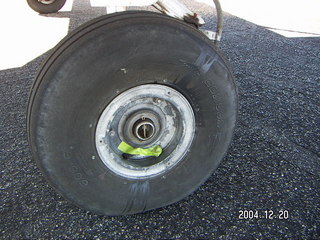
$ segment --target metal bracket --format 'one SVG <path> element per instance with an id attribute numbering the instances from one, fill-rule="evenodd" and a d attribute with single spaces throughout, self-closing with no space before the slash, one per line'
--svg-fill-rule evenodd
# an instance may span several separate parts
<path id="1" fill-rule="evenodd" d="M 107 13 L 119 12 L 120 11 L 125 11 L 126 7 L 133 6 L 139 7 L 140 6 L 153 6 L 161 12 L 167 15 L 184 21 L 188 23 L 191 23 L 199 27 L 205 24 L 205 22 L 202 17 L 197 14 L 193 12 L 178 0 L 116 0 L 105 0 L 106 2 Z M 218 17 L 218 20 L 216 32 L 211 31 L 207 30 L 201 30 L 210 40 L 214 41 L 217 46 L 221 38 L 222 30 L 222 12 L 219 0 L 212 0 L 215 4 Z"/>
<path id="2" fill-rule="evenodd" d="M 200 29 L 200 31 L 204 33 L 210 40 L 215 41 L 219 41 L 221 40 L 221 36 L 220 36 L 215 32 L 208 30 Z"/>
<path id="3" fill-rule="evenodd" d="M 196 13 L 195 13 L 190 10 L 183 4 L 177 0 L 160 0 L 153 4 L 155 8 L 167 15 L 176 18 L 186 21 L 186 22 L 195 24 L 197 26 L 201 26 L 205 24 L 204 20 Z"/>
<path id="4" fill-rule="evenodd" d="M 118 1 L 112 0 L 106 0 L 107 13 L 111 13 L 116 12 L 125 11 L 126 7 L 133 6 L 137 7 L 140 6 L 154 6 L 158 10 L 163 13 L 169 16 L 194 24 L 199 27 L 205 23 L 203 19 L 197 14 L 188 9 L 185 5 L 181 3 L 177 0 L 116 0 Z"/>

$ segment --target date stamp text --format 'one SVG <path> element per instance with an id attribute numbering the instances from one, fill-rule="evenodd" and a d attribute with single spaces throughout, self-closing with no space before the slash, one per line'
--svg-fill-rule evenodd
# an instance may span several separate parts
<path id="1" fill-rule="evenodd" d="M 247 220 L 254 219 L 267 219 L 271 220 L 276 219 L 284 220 L 289 219 L 289 211 L 287 210 L 280 210 L 276 211 L 272 210 L 239 210 L 238 218 L 241 219 Z"/>

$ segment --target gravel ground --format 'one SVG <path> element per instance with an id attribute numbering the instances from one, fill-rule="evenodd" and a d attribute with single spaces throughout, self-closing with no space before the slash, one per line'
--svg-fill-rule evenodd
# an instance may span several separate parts
<path id="1" fill-rule="evenodd" d="M 26 122 L 26 106 L 29 90 L 39 65 L 45 58 L 47 54 L 42 55 L 22 67 L 0 71 L 1 125 L 0 140 L 1 144 L 0 187 L 0 238 L 7 239 L 36 238 L 48 238 L 155 239 L 267 239 L 320 239 L 320 126 L 320 38 L 286 38 L 237 17 L 226 14 L 224 37 L 221 47 L 231 62 L 238 86 L 240 106 L 238 124 L 233 142 L 222 164 L 203 186 L 186 199 L 167 207 L 131 216 L 113 217 L 99 216 L 78 208 L 67 202 L 49 186 L 34 163 L 27 143 Z M 104 9 L 90 7 L 87 0 L 74 5 L 71 12 L 48 15 L 47 17 L 70 17 L 70 30 L 87 21 L 104 13 Z M 260 219 L 239 219 L 241 212 L 247 210 L 258 211 Z M 212 21 L 214 16 L 207 13 L 206 7 L 194 5 L 204 16 L 206 20 Z M 271 219 L 262 218 L 266 210 L 269 215 L 273 211 L 275 218 Z M 278 219 L 281 211 L 289 213 L 288 219 Z"/>

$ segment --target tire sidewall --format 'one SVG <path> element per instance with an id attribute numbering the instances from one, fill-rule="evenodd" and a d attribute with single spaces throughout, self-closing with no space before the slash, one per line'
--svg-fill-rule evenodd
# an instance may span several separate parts
<path id="1" fill-rule="evenodd" d="M 236 117 L 236 94 L 232 76 L 223 59 L 212 45 L 202 37 L 184 25 L 177 29 L 175 24 L 169 21 L 158 26 L 153 26 L 150 18 L 149 27 L 139 25 L 139 34 L 135 37 L 133 32 L 122 25 L 123 32 L 113 35 L 112 40 L 129 31 L 122 39 L 129 39 L 134 42 L 141 38 L 141 31 L 160 31 L 163 37 L 165 30 L 169 32 L 167 38 L 177 38 L 166 41 L 155 42 L 158 36 L 150 37 L 127 49 L 128 57 L 124 60 L 121 48 L 128 45 L 126 41 L 118 40 L 115 49 L 102 54 L 100 49 L 110 49 L 111 45 L 105 44 L 110 35 L 101 33 L 101 29 L 87 38 L 80 39 L 66 49 L 48 69 L 40 85 L 32 107 L 33 120 L 31 141 L 40 166 L 51 183 L 65 196 L 78 205 L 96 212 L 109 215 L 130 214 L 160 207 L 177 201 L 193 192 L 211 173 L 218 165 L 226 151 L 231 140 Z M 116 175 L 103 164 L 96 150 L 95 141 L 95 130 L 100 116 L 106 106 L 120 93 L 130 88 L 150 83 L 167 85 L 181 92 L 189 101 L 194 111 L 196 119 L 195 137 L 190 150 L 180 162 L 168 171 L 158 176 L 145 179 L 129 179 Z M 192 48 L 181 47 L 180 35 L 187 46 L 193 44 Z M 118 25 L 108 29 L 110 33 L 117 30 Z M 167 49 L 176 49 L 169 57 Z M 121 68 L 127 68 L 127 75 L 122 74 Z M 153 43 L 158 47 L 156 52 L 153 48 Z M 131 30 L 135 25 L 130 21 Z M 208 68 L 210 61 L 214 62 Z"/>

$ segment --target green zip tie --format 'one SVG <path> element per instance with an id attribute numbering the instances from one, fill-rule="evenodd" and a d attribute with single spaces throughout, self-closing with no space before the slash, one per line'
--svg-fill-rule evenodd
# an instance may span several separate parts
<path id="1" fill-rule="evenodd" d="M 120 151 L 127 154 L 145 156 L 154 156 L 158 157 L 162 153 L 162 149 L 161 146 L 157 145 L 151 147 L 146 149 L 140 148 L 135 148 L 126 143 L 122 141 L 119 145 L 118 148 Z"/>

